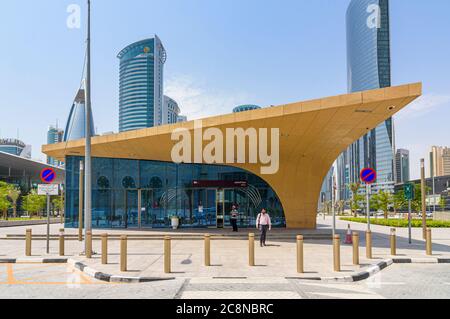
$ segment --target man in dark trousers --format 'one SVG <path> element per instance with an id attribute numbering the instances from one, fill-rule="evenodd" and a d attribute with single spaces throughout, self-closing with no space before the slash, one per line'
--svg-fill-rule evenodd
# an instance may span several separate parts
<path id="1" fill-rule="evenodd" d="M 266 241 L 267 233 L 268 229 L 270 231 L 272 227 L 270 217 L 266 210 L 267 209 L 262 209 L 261 213 L 257 216 L 256 226 L 261 232 L 260 243 L 261 247 L 266 246 Z"/>
<path id="2" fill-rule="evenodd" d="M 233 228 L 233 232 L 238 232 L 238 218 L 239 212 L 238 214 L 237 208 L 234 204 L 232 207 L 231 216 L 231 223 Z"/>

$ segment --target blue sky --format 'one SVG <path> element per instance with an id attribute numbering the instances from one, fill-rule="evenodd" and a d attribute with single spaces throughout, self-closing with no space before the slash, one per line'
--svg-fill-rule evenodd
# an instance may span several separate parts
<path id="1" fill-rule="evenodd" d="M 191 119 L 228 112 L 237 104 L 252 103 L 267 106 L 338 94 L 347 92 L 346 63 L 345 13 L 349 0 L 127 0 L 93 0 L 93 107 L 97 132 L 118 131 L 118 66 L 117 53 L 129 43 L 148 37 L 155 33 L 161 38 L 168 52 L 168 58 L 165 69 L 165 92 L 179 101 L 182 109 Z M 5 137 L 18 137 L 33 146 L 33 158 L 44 159 L 39 147 L 46 142 L 46 128 L 58 120 L 61 127 L 65 124 L 71 103 L 79 86 L 84 55 L 84 32 L 85 16 L 83 11 L 81 29 L 69 29 L 66 25 L 68 4 L 78 4 L 85 8 L 85 1 L 69 0 L 3 1 L 0 16 L 0 36 L 3 45 L 0 54 L 0 136 Z M 412 178 L 418 177 L 419 159 L 425 157 L 431 145 L 450 145 L 450 0 L 391 0 L 392 66 L 394 85 L 420 81 L 424 82 L 424 96 L 407 110 L 401 112 L 396 119 L 397 147 L 411 149 Z"/>

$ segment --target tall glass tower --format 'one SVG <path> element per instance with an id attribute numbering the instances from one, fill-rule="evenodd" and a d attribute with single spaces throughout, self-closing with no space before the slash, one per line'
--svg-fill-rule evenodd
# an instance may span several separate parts
<path id="1" fill-rule="evenodd" d="M 389 17 L 389 0 L 352 0 L 348 8 L 346 17 L 347 33 L 348 91 L 353 92 L 382 88 L 391 86 L 390 24 Z M 359 174 L 362 168 L 369 167 L 376 169 L 378 174 L 377 183 L 374 187 L 374 192 L 381 190 L 394 192 L 394 150 L 393 119 L 388 119 L 349 147 L 337 160 L 337 178 L 339 186 L 339 199 L 350 199 L 349 184 L 359 181 Z"/>
<path id="2" fill-rule="evenodd" d="M 55 126 L 50 126 L 47 132 L 47 144 L 56 144 L 62 142 L 64 138 L 64 132 L 61 128 L 60 130 L 57 125 Z M 56 159 L 51 157 L 47 156 L 47 164 L 55 166 L 62 166 L 62 163 Z"/>
<path id="3" fill-rule="evenodd" d="M 163 70 L 167 55 L 160 39 L 156 35 L 152 38 L 140 41 L 132 44 L 123 49 L 118 55 L 120 62 L 120 85 L 119 118 L 119 131 L 121 132 L 151 127 L 166 124 L 168 120 L 166 114 L 163 92 Z"/>
<path id="4" fill-rule="evenodd" d="M 64 133 L 63 142 L 81 139 L 85 138 L 86 134 L 86 123 L 85 112 L 86 108 L 85 97 L 85 89 L 80 89 L 77 94 L 71 108 Z M 92 113 L 91 114 L 91 125 L 90 129 L 91 133 L 91 137 L 95 135 L 94 123 Z"/>

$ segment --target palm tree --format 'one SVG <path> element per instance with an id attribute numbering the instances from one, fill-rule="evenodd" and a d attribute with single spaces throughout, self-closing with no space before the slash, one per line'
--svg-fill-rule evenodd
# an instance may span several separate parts
<path id="1" fill-rule="evenodd" d="M 21 192 L 19 189 L 15 188 L 11 189 L 10 189 L 7 196 L 11 200 L 13 207 L 13 218 L 16 218 L 17 216 L 17 202 L 21 194 Z"/>
<path id="2" fill-rule="evenodd" d="M 343 215 L 345 206 L 345 201 L 343 200 L 339 200 L 337 203 L 338 215 Z"/>
<path id="3" fill-rule="evenodd" d="M 362 185 L 358 182 L 356 183 L 351 183 L 349 186 L 350 189 L 352 193 L 352 198 L 350 204 L 352 212 L 355 218 L 356 217 L 356 211 L 359 207 L 359 205 L 358 203 L 360 199 L 360 196 L 358 196 L 358 192 L 361 186 Z"/>
<path id="4" fill-rule="evenodd" d="M 384 219 L 388 219 L 388 216 L 389 208 L 393 202 L 393 196 L 389 193 L 382 190 L 381 190 L 378 195 L 377 197 L 378 201 L 378 208 L 382 210 L 384 214 Z"/>

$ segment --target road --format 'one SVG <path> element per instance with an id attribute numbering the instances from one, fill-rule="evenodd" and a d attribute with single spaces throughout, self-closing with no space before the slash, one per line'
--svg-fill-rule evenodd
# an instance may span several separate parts
<path id="1" fill-rule="evenodd" d="M 200 299 L 204 298 L 219 299 L 371 299 L 399 298 L 404 299 L 414 298 L 425 299 L 429 298 L 448 299 L 450 295 L 450 275 L 448 265 L 394 265 L 368 280 L 357 283 L 323 283 L 280 278 L 201 278 L 181 279 L 139 284 L 115 284 L 102 282 L 88 277 L 77 270 L 67 265 L 45 264 L 1 264 L 0 269 L 0 298 L 5 299 L 25 298 L 30 299 L 35 298 L 64 299 L 68 298 L 83 299 L 124 299 L 128 298 L 139 299 Z"/>

